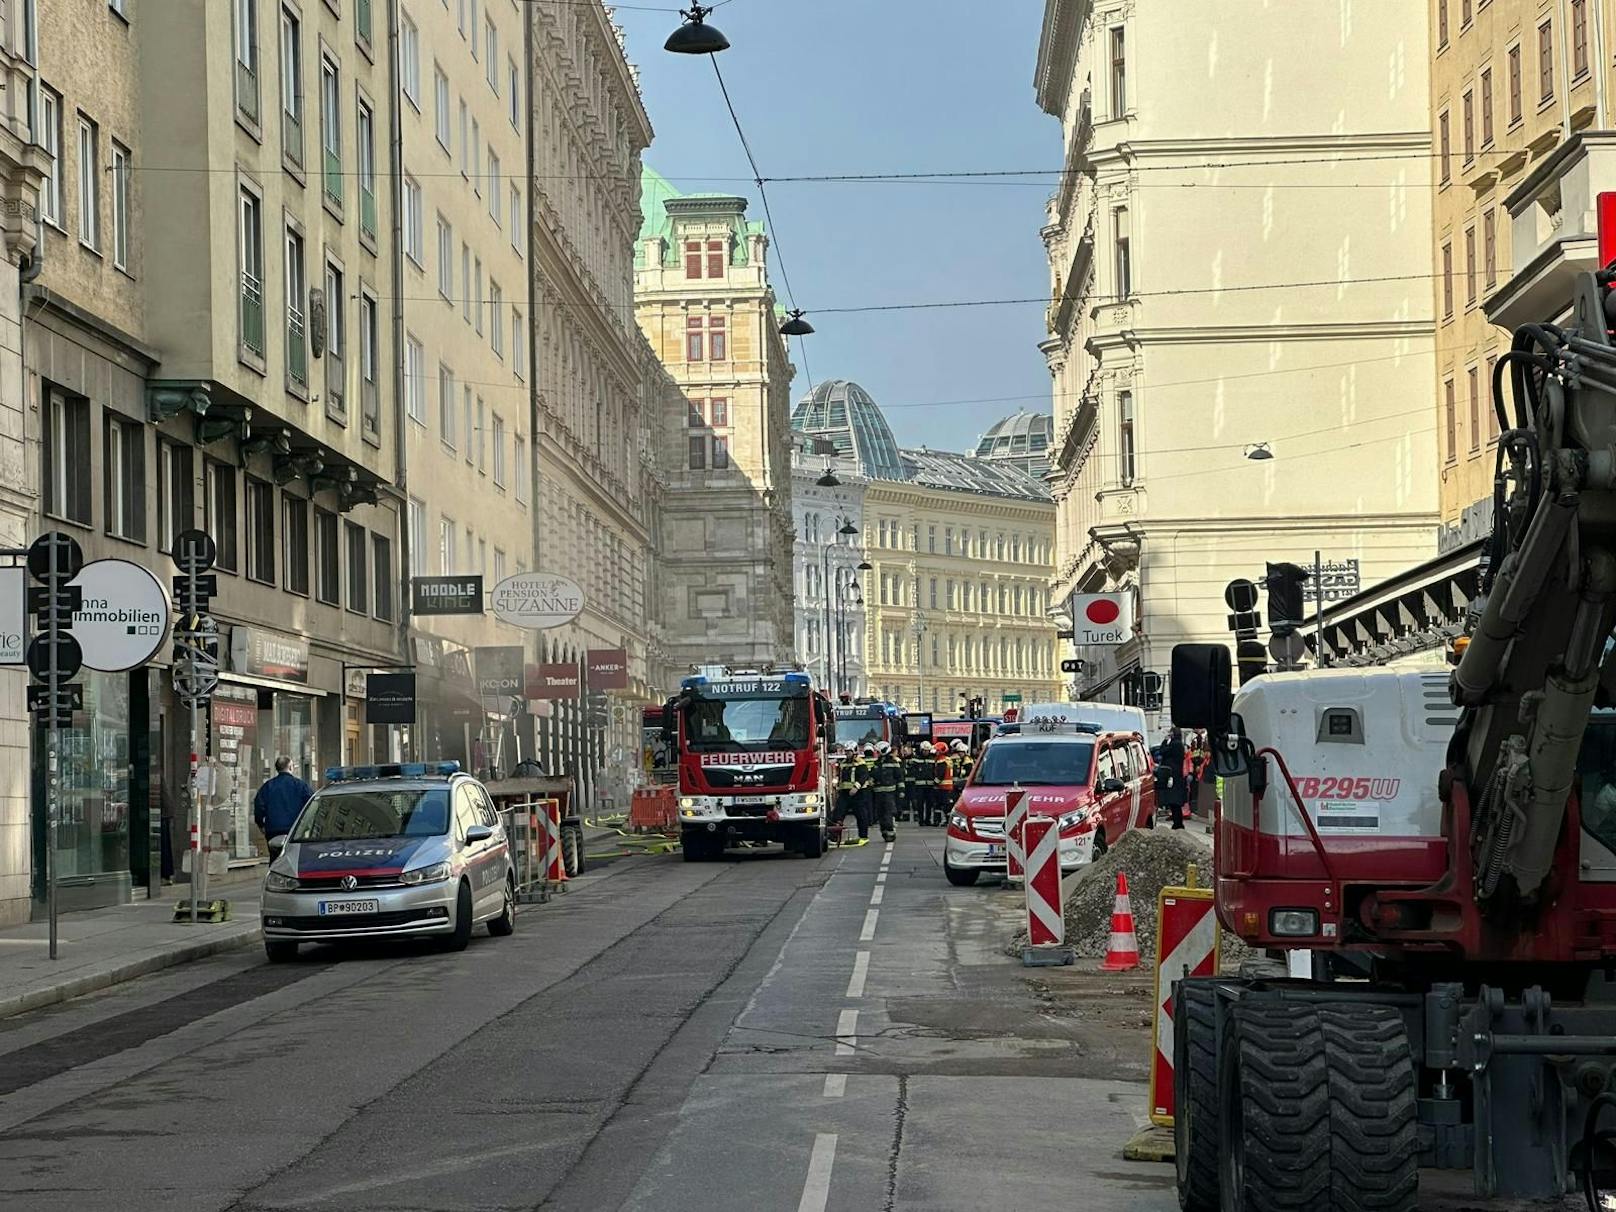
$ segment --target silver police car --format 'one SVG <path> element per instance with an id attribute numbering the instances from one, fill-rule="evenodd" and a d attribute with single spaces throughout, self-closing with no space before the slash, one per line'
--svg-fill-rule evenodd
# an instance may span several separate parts
<path id="1" fill-rule="evenodd" d="M 516 911 L 514 867 L 506 833 L 486 789 L 453 761 L 328 769 L 327 784 L 305 806 L 287 836 L 270 840 L 273 859 L 266 875 L 261 912 L 265 950 L 271 963 L 294 959 L 299 943 L 399 936 L 439 936 L 452 950 L 464 949 L 477 922 L 486 922 L 491 936 L 514 932 Z"/>

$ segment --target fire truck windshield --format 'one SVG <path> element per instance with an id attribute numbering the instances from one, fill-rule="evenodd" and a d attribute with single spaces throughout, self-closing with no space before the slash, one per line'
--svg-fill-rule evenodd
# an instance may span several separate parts
<path id="1" fill-rule="evenodd" d="M 739 746 L 766 745 L 798 749 L 805 747 L 809 740 L 810 701 L 807 697 L 740 696 L 736 697 L 699 697 L 686 704 L 684 711 L 685 742 L 690 749 L 719 749 Z"/>
<path id="2" fill-rule="evenodd" d="M 838 745 L 860 748 L 883 741 L 890 741 L 889 722 L 883 718 L 849 718 L 838 714 L 837 723 L 837 741 Z"/>

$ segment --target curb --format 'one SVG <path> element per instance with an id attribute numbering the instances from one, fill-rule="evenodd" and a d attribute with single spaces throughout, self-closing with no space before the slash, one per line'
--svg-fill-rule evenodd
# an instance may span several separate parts
<path id="1" fill-rule="evenodd" d="M 10 997 L 0 997 L 0 1019 L 59 1003 L 136 979 L 154 972 L 224 952 L 249 946 L 259 939 L 259 927 L 255 921 L 249 931 L 192 943 L 123 963 L 111 968 L 82 974 L 53 985 Z"/>

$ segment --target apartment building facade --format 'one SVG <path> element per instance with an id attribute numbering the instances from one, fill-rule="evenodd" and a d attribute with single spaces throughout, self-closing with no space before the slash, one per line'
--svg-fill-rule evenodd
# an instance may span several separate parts
<path id="1" fill-rule="evenodd" d="M 1052 295 L 1043 350 L 1051 372 L 1055 422 L 1051 479 L 1059 512 L 1055 598 L 1112 589 L 1135 597 L 1135 636 L 1118 647 L 1068 653 L 1086 661 L 1079 697 L 1116 697 L 1136 672 L 1164 672 L 1175 642 L 1228 639 L 1222 590 L 1230 578 L 1262 574 L 1265 559 L 1311 563 L 1315 551 L 1371 584 L 1432 553 L 1437 512 L 1431 385 L 1435 377 L 1429 234 L 1433 188 L 1424 13 L 1391 6 L 1371 20 L 1355 5 L 1320 13 L 1291 5 L 1265 13 L 1259 29 L 1236 21 L 1226 4 L 1171 11 L 1110 0 L 1048 0 L 1034 81 L 1039 106 L 1062 122 L 1067 167 L 1044 226 Z"/>
<path id="2" fill-rule="evenodd" d="M 793 564 L 795 657 L 833 695 L 863 696 L 866 692 L 865 649 L 864 552 L 866 544 L 864 502 L 868 482 L 853 459 L 837 453 L 830 440 L 802 433 L 792 434 L 792 502 L 795 534 Z"/>
<path id="3" fill-rule="evenodd" d="M 746 219 L 747 200 L 733 196 L 679 194 L 664 178 L 646 169 L 642 195 L 643 220 L 636 257 L 635 300 L 640 327 L 686 397 L 656 424 L 664 486 L 661 526 L 664 569 L 661 606 L 672 663 L 679 668 L 708 663 L 753 664 L 787 659 L 793 649 L 790 385 L 793 374 L 767 269 L 768 237 L 761 223 Z"/>

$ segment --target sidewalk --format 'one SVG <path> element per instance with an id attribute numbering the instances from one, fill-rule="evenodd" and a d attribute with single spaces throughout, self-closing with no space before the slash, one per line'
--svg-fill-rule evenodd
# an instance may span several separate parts
<path id="1" fill-rule="evenodd" d="M 259 876 L 215 885 L 209 892 L 230 901 L 231 920 L 218 925 L 174 923 L 174 905 L 188 894 L 186 884 L 173 884 L 157 902 L 138 898 L 128 905 L 61 915 L 58 922 L 59 958 L 52 962 L 48 953 L 48 922 L 42 921 L 0 930 L 0 1019 L 115 985 L 158 970 L 228 950 L 253 945 L 259 940 Z"/>

